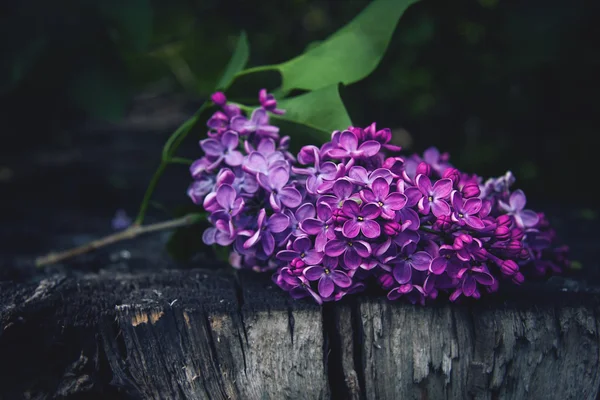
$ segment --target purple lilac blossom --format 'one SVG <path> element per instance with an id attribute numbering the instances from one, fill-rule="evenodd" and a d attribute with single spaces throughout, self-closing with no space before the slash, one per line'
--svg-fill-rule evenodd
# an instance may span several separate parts
<path id="1" fill-rule="evenodd" d="M 230 260 L 236 268 L 271 272 L 274 283 L 296 299 L 308 297 L 319 303 L 336 301 L 351 293 L 358 293 L 374 283 L 393 301 L 399 299 L 420 304 L 444 296 L 452 302 L 497 291 L 503 283 L 521 284 L 525 279 L 560 273 L 569 267 L 566 247 L 557 245 L 557 236 L 544 214 L 525 209 L 526 195 L 520 190 L 511 190 L 516 178 L 509 171 L 502 177 L 485 180 L 476 175 L 462 172 L 449 163 L 449 155 L 433 147 L 421 154 L 403 155 L 400 147 L 393 144 L 391 129 L 377 129 L 375 123 L 364 128 L 352 127 L 332 133 L 330 141 L 320 146 L 305 145 L 295 157 L 289 151 L 290 137 L 279 137 L 279 128 L 269 124 L 270 114 L 284 114 L 273 95 L 262 89 L 258 95 L 260 105 L 248 117 L 219 91 L 210 98 L 219 109 L 207 121 L 207 138 L 199 143 L 204 155 L 190 166 L 192 180 L 187 195 L 208 212 L 210 226 L 203 234 L 204 243 L 229 247 L 231 253 Z"/>
<path id="2" fill-rule="evenodd" d="M 342 209 L 342 211 L 348 218 L 345 222 L 342 228 L 343 235 L 348 238 L 353 238 L 361 234 L 368 238 L 375 238 L 379 236 L 381 232 L 381 227 L 376 221 L 377 217 L 379 217 L 381 213 L 379 206 L 373 203 L 369 203 L 359 206 L 356 201 L 349 199 L 344 202 Z"/>
<path id="3" fill-rule="evenodd" d="M 115 214 L 111 222 L 112 229 L 117 230 L 123 230 L 129 227 L 132 223 L 133 222 L 131 218 L 124 209 L 118 209 Z"/>

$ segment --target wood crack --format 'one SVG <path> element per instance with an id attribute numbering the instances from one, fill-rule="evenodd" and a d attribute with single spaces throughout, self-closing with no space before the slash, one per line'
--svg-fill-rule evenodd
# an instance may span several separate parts
<path id="1" fill-rule="evenodd" d="M 339 322 L 339 314 L 334 304 L 326 304 L 322 307 L 323 341 L 323 361 L 327 372 L 329 388 L 331 395 L 331 399 L 347 399 L 348 397 L 344 375 L 340 333 L 338 326 Z"/>
<path id="2" fill-rule="evenodd" d="M 239 320 L 239 324 L 241 328 L 243 335 L 244 339 L 243 340 L 238 326 L 237 333 L 238 339 L 240 347 L 242 354 L 244 370 L 244 374 L 247 376 L 248 369 L 246 355 L 246 347 L 248 344 L 248 336 L 246 326 L 244 319 L 243 309 L 244 301 L 243 289 L 241 285 L 239 274 L 235 271 L 233 282 L 234 285 L 237 303 L 237 313 Z"/>
<path id="3" fill-rule="evenodd" d="M 215 370 L 216 374 L 215 375 L 220 378 L 224 376 L 220 366 L 218 354 L 211 326 L 210 317 L 207 316 L 203 319 L 206 326 L 208 343 L 212 354 L 213 355 L 211 364 Z M 221 398 L 227 398 L 229 397 L 223 387 L 221 379 L 219 379 L 217 383 Z M 206 385 L 206 381 L 204 381 L 204 387 L 207 394 L 207 398 L 211 399 L 217 395 L 213 392 L 211 394 L 211 389 Z"/>
<path id="4" fill-rule="evenodd" d="M 353 355 L 354 371 L 356 371 L 359 388 L 360 399 L 367 399 L 366 390 L 365 365 L 364 344 L 364 334 L 360 307 L 359 302 L 354 298 L 351 303 L 351 323 L 352 331 Z"/>
<path id="5" fill-rule="evenodd" d="M 294 342 L 294 338 L 295 320 L 293 313 L 292 307 L 288 306 L 287 308 L 288 324 L 290 335 L 291 343 L 293 346 Z"/>

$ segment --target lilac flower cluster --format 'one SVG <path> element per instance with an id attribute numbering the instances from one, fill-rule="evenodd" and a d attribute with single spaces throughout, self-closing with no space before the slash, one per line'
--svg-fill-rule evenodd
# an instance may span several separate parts
<path id="1" fill-rule="evenodd" d="M 527 275 L 538 276 L 561 272 L 568 264 L 565 247 L 554 247 L 556 235 L 543 214 L 526 209 L 526 196 L 521 190 L 510 191 L 515 179 L 510 172 L 502 177 L 485 181 L 476 175 L 460 172 L 449 163 L 449 156 L 432 147 L 423 154 L 404 157 L 399 154 L 401 148 L 390 143 L 392 136 L 390 129 L 378 129 L 374 123 L 365 128 L 352 127 L 332 133 L 331 140 L 319 147 L 310 145 L 302 148 L 296 158 L 288 152 L 290 137 L 280 137 L 278 128 L 269 124 L 269 113 L 283 114 L 273 96 L 262 89 L 259 94 L 260 106 L 247 117 L 221 93 L 214 93 L 212 101 L 221 108 L 208 121 L 208 138 L 199 143 L 205 155 L 190 166 L 193 181 L 188 190 L 189 198 L 209 212 L 211 225 L 202 236 L 205 243 L 231 247 L 230 262 L 234 267 L 273 272 L 273 282 L 296 298 L 310 296 L 319 303 L 337 300 L 348 294 L 379 285 L 391 301 L 402 297 L 420 305 L 444 292 L 452 302 L 463 296 L 477 298 L 483 293 L 497 291 L 501 279 L 521 284 Z"/>

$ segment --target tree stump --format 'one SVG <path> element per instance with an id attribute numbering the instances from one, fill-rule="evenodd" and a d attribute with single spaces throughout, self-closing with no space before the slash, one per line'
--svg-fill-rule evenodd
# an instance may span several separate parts
<path id="1" fill-rule="evenodd" d="M 232 274 L 229 267 L 218 270 L 181 270 L 142 272 L 70 274 L 57 273 L 35 282 L 16 284 L 0 283 L 0 399 L 104 398 L 119 399 L 567 399 L 597 399 L 600 386 L 600 364 L 599 309 L 600 289 L 592 287 L 574 287 L 561 278 L 545 284 L 529 284 L 483 300 L 459 305 L 441 304 L 423 307 L 390 302 L 381 297 L 357 296 L 321 307 L 308 301 L 294 301 L 271 283 L 267 277 L 251 273 Z"/>

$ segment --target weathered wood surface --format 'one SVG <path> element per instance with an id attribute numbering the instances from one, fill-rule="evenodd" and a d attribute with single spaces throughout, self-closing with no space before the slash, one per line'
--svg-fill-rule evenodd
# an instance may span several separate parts
<path id="1" fill-rule="evenodd" d="M 554 307 L 550 305 L 523 307 L 468 307 L 446 306 L 425 308 L 393 305 L 378 299 L 359 301 L 356 310 L 342 310 L 338 324 L 345 350 L 342 354 L 346 366 L 351 366 L 353 359 L 355 368 L 343 368 L 350 386 L 361 388 L 348 393 L 347 398 L 388 399 L 408 398 L 413 399 L 500 399 L 596 399 L 600 380 L 597 305 L 590 305 Z M 351 339 L 361 339 L 358 345 L 350 346 Z M 352 311 L 357 319 L 356 325 L 352 327 Z"/>
<path id="2" fill-rule="evenodd" d="M 322 308 L 308 302 L 290 300 L 265 278 L 250 274 L 235 275 L 207 270 L 186 270 L 142 273 L 90 274 L 79 276 L 52 275 L 41 281 L 22 284 L 0 284 L 0 391 L 2 399 L 100 398 L 147 399 L 520 399 L 597 399 L 600 384 L 599 293 L 591 287 L 573 290 L 560 281 L 503 294 L 496 299 L 463 305 L 414 306 L 365 295 Z"/>

